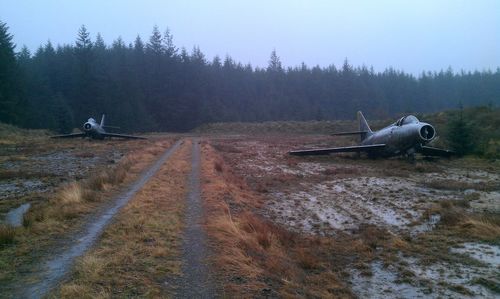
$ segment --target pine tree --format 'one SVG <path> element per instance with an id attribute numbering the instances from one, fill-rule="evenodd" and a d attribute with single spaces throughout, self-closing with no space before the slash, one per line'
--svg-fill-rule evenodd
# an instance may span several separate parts
<path id="1" fill-rule="evenodd" d="M 59 133 L 64 134 L 70 133 L 73 128 L 74 123 L 72 111 L 70 109 L 67 102 L 62 95 L 63 94 L 58 93 L 53 99 L 54 105 L 53 109 L 54 117 L 56 121 L 56 128 Z"/>
<path id="2" fill-rule="evenodd" d="M 144 50 L 145 47 L 143 42 L 140 36 L 138 34 L 134 42 L 134 49 L 135 53 L 143 54 Z"/>
<path id="3" fill-rule="evenodd" d="M 282 72 L 283 70 L 281 62 L 279 57 L 277 54 L 275 48 L 271 53 L 269 63 L 268 61 L 268 66 L 267 70 L 273 72 Z"/>
<path id="4" fill-rule="evenodd" d="M 96 98 L 97 89 L 95 75 L 95 57 L 93 51 L 92 52 L 93 46 L 89 33 L 84 25 L 82 25 L 79 30 L 75 44 L 74 52 L 76 57 L 76 71 L 73 75 L 75 87 L 70 95 L 75 111 L 75 117 L 78 119 L 85 119 L 94 109 L 98 109 L 99 104 Z M 57 92 L 55 89 L 53 92 Z"/>
<path id="5" fill-rule="evenodd" d="M 146 47 L 147 51 L 155 55 L 159 55 L 163 54 L 164 50 L 163 52 L 162 38 L 161 34 L 157 26 L 155 25 L 153 29 L 152 34 Z"/>
<path id="6" fill-rule="evenodd" d="M 8 26 L 4 23 L 0 21 L 0 121 L 10 123 L 18 123 L 22 108 L 19 104 L 20 100 L 19 95 L 18 68 L 14 52 L 15 46 L 12 41 L 13 36 L 8 33 Z"/>
<path id="7" fill-rule="evenodd" d="M 92 47 L 92 43 L 90 38 L 90 34 L 87 30 L 85 25 L 82 25 L 79 30 L 77 39 L 76 44 L 76 48 L 81 51 L 84 50 L 90 50 Z"/>
<path id="8" fill-rule="evenodd" d="M 167 28 L 163 36 L 163 44 L 164 50 L 167 56 L 170 57 L 174 57 L 177 53 L 178 49 L 176 47 L 173 42 L 173 35 L 171 34 L 169 29 Z"/>
<path id="9" fill-rule="evenodd" d="M 94 44 L 94 48 L 99 52 L 106 50 L 106 46 L 104 40 L 99 32 L 98 34 L 97 32 L 96 40 Z"/>
<path id="10" fill-rule="evenodd" d="M 24 65 L 28 63 L 30 61 L 31 57 L 31 53 L 27 47 L 26 45 L 23 45 L 20 52 L 17 55 L 17 59 L 20 65 Z"/>
<path id="11" fill-rule="evenodd" d="M 460 110 L 457 116 L 451 119 L 447 126 L 449 146 L 459 155 L 464 155 L 469 154 L 473 152 L 476 146 L 476 141 L 477 136 L 474 136 L 474 131 L 472 126 L 464 119 L 463 114 L 463 108 L 460 103 Z"/>

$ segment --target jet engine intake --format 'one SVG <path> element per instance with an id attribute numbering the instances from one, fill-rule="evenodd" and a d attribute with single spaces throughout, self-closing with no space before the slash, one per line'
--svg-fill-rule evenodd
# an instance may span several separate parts
<path id="1" fill-rule="evenodd" d="M 91 124 L 87 122 L 88 123 L 85 123 L 83 127 L 85 131 L 90 131 L 92 127 L 92 126 Z"/>
<path id="2" fill-rule="evenodd" d="M 423 141 L 428 142 L 435 138 L 435 130 L 431 125 L 427 124 L 421 127 L 419 131 L 420 136 Z"/>

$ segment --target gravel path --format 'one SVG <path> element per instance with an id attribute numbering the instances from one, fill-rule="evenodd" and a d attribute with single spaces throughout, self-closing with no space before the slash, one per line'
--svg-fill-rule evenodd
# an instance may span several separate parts
<path id="1" fill-rule="evenodd" d="M 95 242 L 110 222 L 112 218 L 159 169 L 176 150 L 182 142 L 178 141 L 163 154 L 152 167 L 142 174 L 140 178 L 127 189 L 124 193 L 117 197 L 113 203 L 107 208 L 90 219 L 81 234 L 77 235 L 66 242 L 66 246 L 52 258 L 47 261 L 45 265 L 41 268 L 39 273 L 30 273 L 26 283 L 16 283 L 20 289 L 14 292 L 20 294 L 14 297 L 21 298 L 39 298 L 44 296 L 60 283 L 65 277 L 73 265 L 76 258 L 84 254 Z"/>
<path id="2" fill-rule="evenodd" d="M 175 295 L 176 298 L 212 298 L 216 297 L 216 292 L 210 277 L 210 273 L 206 261 L 208 254 L 206 235 L 201 223 L 203 218 L 203 209 L 200 192 L 200 147 L 198 139 L 193 139 L 192 160 L 192 168 L 189 180 L 189 193 L 187 199 L 187 204 L 185 218 L 185 227 L 182 251 L 183 266 L 182 267 L 183 276 L 178 281 L 178 289 Z"/>

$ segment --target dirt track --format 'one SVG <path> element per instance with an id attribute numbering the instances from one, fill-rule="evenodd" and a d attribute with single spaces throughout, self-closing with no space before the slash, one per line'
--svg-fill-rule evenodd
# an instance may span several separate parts
<path id="1" fill-rule="evenodd" d="M 182 249 L 182 277 L 177 281 L 178 285 L 178 290 L 174 296 L 178 298 L 214 298 L 216 294 L 207 264 L 208 253 L 206 232 L 202 226 L 203 216 L 203 209 L 200 191 L 200 149 L 199 140 L 194 139 L 193 143 L 191 165 L 192 169 L 189 178 L 189 192 L 186 203 L 184 239 Z"/>
<path id="2" fill-rule="evenodd" d="M 157 160 L 155 164 L 142 174 L 138 180 L 130 186 L 126 191 L 116 198 L 114 202 L 100 213 L 88 219 L 87 223 L 82 231 L 77 236 L 61 242 L 61 246 L 62 250 L 55 255 L 52 251 L 45 264 L 35 268 L 37 272 L 29 273 L 25 279 L 25 283 L 16 282 L 14 289 L 14 293 L 19 297 L 34 298 L 38 298 L 42 297 L 46 294 L 61 281 L 68 272 L 73 264 L 76 258 L 80 256 L 93 245 L 113 217 L 133 196 L 157 171 L 176 150 L 181 143 L 180 140 L 171 147 Z"/>

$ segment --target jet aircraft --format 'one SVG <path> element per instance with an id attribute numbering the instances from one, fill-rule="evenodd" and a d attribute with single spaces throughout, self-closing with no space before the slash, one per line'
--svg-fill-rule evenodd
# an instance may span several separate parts
<path id="1" fill-rule="evenodd" d="M 88 137 L 94 139 L 98 139 L 102 140 L 106 137 L 113 137 L 129 139 L 148 139 L 143 137 L 121 134 L 111 133 L 106 132 L 104 128 L 117 128 L 115 127 L 105 125 L 105 116 L 103 113 L 102 118 L 100 123 L 97 123 L 94 118 L 89 118 L 83 125 L 83 132 L 79 133 L 75 133 L 60 135 L 51 136 L 51 138 L 72 138 L 81 137 L 83 138 Z"/>
<path id="2" fill-rule="evenodd" d="M 420 153 L 426 156 L 450 156 L 455 153 L 453 151 L 427 146 L 427 144 L 436 138 L 436 131 L 433 126 L 424 122 L 420 122 L 414 115 L 408 115 L 401 118 L 396 122 L 378 131 L 373 132 L 369 126 L 361 111 L 358 111 L 359 131 L 335 133 L 334 136 L 351 135 L 359 135 L 361 139 L 360 145 L 354 146 L 327 148 L 310 149 L 290 151 L 289 154 L 298 156 L 315 155 L 326 155 L 331 153 L 348 152 L 367 153 L 369 157 L 389 157 L 393 156 L 404 155 L 413 160 L 415 153 Z"/>

